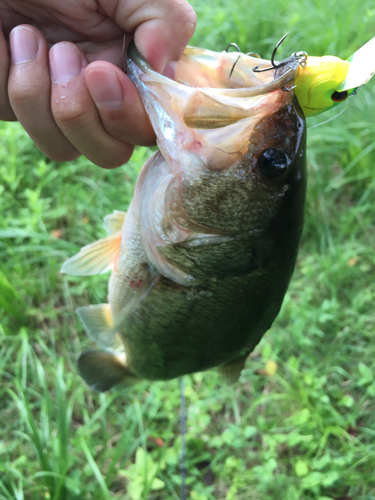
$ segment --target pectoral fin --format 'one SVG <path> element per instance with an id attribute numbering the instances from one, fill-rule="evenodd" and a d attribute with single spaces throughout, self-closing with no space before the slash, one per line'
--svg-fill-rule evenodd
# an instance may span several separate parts
<path id="1" fill-rule="evenodd" d="M 104 351 L 90 351 L 82 354 L 78 361 L 78 365 L 79 373 L 92 390 L 103 392 L 108 390 L 117 384 L 122 383 L 126 386 L 130 386 L 140 381 L 132 373 L 126 365 L 126 360 L 125 353 L 117 354 Z"/>
<path id="2" fill-rule="evenodd" d="M 111 309 L 109 304 L 100 304 L 96 305 L 92 305 L 79 308 L 76 311 L 82 322 L 87 334 L 91 338 L 103 349 L 111 349 L 120 352 L 124 350 L 124 345 L 119 335 L 114 331 L 114 327 L 112 319 Z"/>
<path id="3" fill-rule="evenodd" d="M 266 264 L 270 254 L 268 246 L 259 237 L 259 244 L 254 244 L 255 239 L 253 235 L 251 240 L 246 234 L 229 236 L 221 235 L 199 235 L 193 238 L 174 244 L 157 245 L 157 249 L 162 256 L 169 262 L 192 276 L 198 280 L 204 280 L 208 278 L 216 278 L 221 279 L 236 276 L 242 276 L 255 270 L 262 268 Z"/>
<path id="4" fill-rule="evenodd" d="M 105 238 L 101 239 L 82 248 L 80 252 L 65 262 L 60 272 L 75 276 L 84 276 L 98 274 L 102 274 L 109 270 L 113 269 L 118 257 L 121 241 L 121 233 L 119 232 Z"/>
<path id="5" fill-rule="evenodd" d="M 107 215 L 104 219 L 104 226 L 108 233 L 111 235 L 121 231 L 125 220 L 126 214 L 127 213 L 123 211 L 119 211 L 115 210 L 112 214 Z"/>

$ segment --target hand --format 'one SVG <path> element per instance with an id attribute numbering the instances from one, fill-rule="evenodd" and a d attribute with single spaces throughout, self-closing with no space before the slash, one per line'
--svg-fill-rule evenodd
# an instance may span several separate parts
<path id="1" fill-rule="evenodd" d="M 136 45 L 142 54 L 158 72 L 163 72 L 168 62 L 179 59 L 195 28 L 196 16 L 190 5 L 184 0 L 0 0 L 0 121 L 18 120 L 41 151 L 55 161 L 71 161 L 82 154 L 98 165 L 107 168 L 112 168 L 126 163 L 131 156 L 134 144 L 149 145 L 154 143 L 155 136 L 135 87 L 120 68 L 124 33 L 133 34 Z"/>

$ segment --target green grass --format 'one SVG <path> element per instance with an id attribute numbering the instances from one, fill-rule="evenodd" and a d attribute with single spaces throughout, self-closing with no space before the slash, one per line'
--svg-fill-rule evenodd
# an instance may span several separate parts
<path id="1" fill-rule="evenodd" d="M 250 358 L 237 386 L 224 387 L 214 372 L 185 377 L 188 412 L 187 445 L 188 489 L 193 500 L 227 499 L 252 500 L 366 500 L 375 499 L 375 351 L 374 336 L 375 216 L 375 81 L 350 101 L 345 113 L 332 122 L 310 130 L 308 141 L 309 179 L 305 229 L 297 267 L 280 316 Z M 150 150 L 138 149 L 129 164 L 114 171 L 103 171 L 82 158 L 70 164 L 54 164 L 37 151 L 17 123 L 0 125 L 0 312 L 0 500 L 179 499 L 179 382 L 142 384 L 131 391 L 116 391 L 103 395 L 92 394 L 77 374 L 75 362 L 80 352 L 90 345 L 73 311 L 79 306 L 105 301 L 108 276 L 68 279 L 58 273 L 62 262 L 86 244 L 104 235 L 101 219 L 114 210 L 127 210 L 136 177 Z M 288 30 L 292 32 L 279 51 L 282 58 L 299 49 L 316 56 L 330 53 L 345 58 L 375 34 L 375 10 L 372 2 L 319 0 L 309 3 L 264 0 L 256 4 L 239 1 L 194 2 L 199 20 L 193 44 L 218 50 L 235 40 L 244 51 L 254 50 L 268 58 L 276 41 Z M 268 360 L 276 361 L 279 369 L 273 377 L 260 374 Z M 311 127 L 337 113 L 338 109 L 309 121 Z"/>

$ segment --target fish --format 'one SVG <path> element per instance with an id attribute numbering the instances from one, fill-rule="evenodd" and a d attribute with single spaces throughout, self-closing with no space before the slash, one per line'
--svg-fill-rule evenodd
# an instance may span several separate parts
<path id="1" fill-rule="evenodd" d="M 108 303 L 79 307 L 77 312 L 88 335 L 100 348 L 81 353 L 78 362 L 79 373 L 93 391 L 106 391 L 115 386 L 129 387 L 141 381 L 166 380 L 215 368 L 227 383 L 233 383 L 238 379 L 248 357 L 278 315 L 294 269 L 303 227 L 306 186 L 306 134 L 305 117 L 294 94 L 293 83 L 301 61 L 294 55 L 273 72 L 254 72 L 254 67 L 269 67 L 269 61 L 250 56 L 239 59 L 233 52 L 216 52 L 189 46 L 174 69 L 173 79 L 155 72 L 132 43 L 128 50 L 128 73 L 138 90 L 157 137 L 158 150 L 145 163 L 136 182 L 133 198 L 127 212 L 115 211 L 103 219 L 108 236 L 86 246 L 64 263 L 61 272 L 81 277 L 111 271 L 108 287 Z"/>

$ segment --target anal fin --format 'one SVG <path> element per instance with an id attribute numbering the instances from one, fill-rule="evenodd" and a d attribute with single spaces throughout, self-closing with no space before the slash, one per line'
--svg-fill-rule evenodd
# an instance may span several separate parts
<path id="1" fill-rule="evenodd" d="M 75 276 L 84 276 L 98 274 L 102 274 L 113 268 L 117 260 L 121 242 L 121 232 L 117 232 L 117 233 L 87 245 L 80 250 L 80 252 L 66 261 L 61 268 L 61 272 L 64 273 Z"/>
<path id="2" fill-rule="evenodd" d="M 141 380 L 135 377 L 126 365 L 126 360 L 125 353 L 116 354 L 104 351 L 89 351 L 82 354 L 78 361 L 78 367 L 79 373 L 92 390 L 103 392 L 108 390 L 114 386 L 121 383 L 126 386 L 132 386 Z"/>
<path id="3" fill-rule="evenodd" d="M 224 379 L 226 383 L 230 384 L 234 384 L 238 379 L 245 364 L 246 358 L 247 356 L 237 358 L 237 359 L 226 365 L 218 367 L 217 370 Z"/>
<path id="4" fill-rule="evenodd" d="M 111 309 L 109 304 L 99 304 L 97 305 L 92 305 L 78 308 L 76 311 L 82 322 L 88 336 L 94 340 L 101 348 L 120 352 L 124 350 L 124 345 L 119 335 L 114 331 L 114 327 L 112 319 Z"/>

